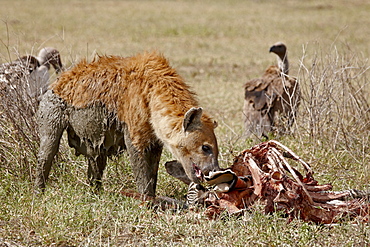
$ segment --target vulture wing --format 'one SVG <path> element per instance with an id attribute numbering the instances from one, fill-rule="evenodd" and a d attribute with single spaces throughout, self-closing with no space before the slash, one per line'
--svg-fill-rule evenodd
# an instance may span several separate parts
<path id="1" fill-rule="evenodd" d="M 270 66 L 265 71 L 261 78 L 252 79 L 244 84 L 245 94 L 244 108 L 243 111 L 245 122 L 246 136 L 249 137 L 253 134 L 260 136 L 267 136 L 267 133 L 276 130 L 280 133 L 285 133 L 294 121 L 297 108 L 299 104 L 300 95 L 299 86 L 296 78 L 290 77 L 282 72 L 281 68 L 277 66 Z"/>
<path id="2" fill-rule="evenodd" d="M 261 78 L 252 79 L 244 84 L 245 93 L 245 97 L 243 113 L 245 118 L 245 127 L 247 136 L 251 136 L 252 134 L 256 134 L 258 136 L 266 136 L 268 132 L 270 132 L 273 123 L 273 119 L 269 114 L 273 104 L 276 100 L 278 93 L 273 90 L 276 78 L 276 77 L 280 75 L 278 67 L 274 66 L 270 66 L 265 72 Z"/>
<path id="3" fill-rule="evenodd" d="M 32 73 L 36 71 L 40 64 L 36 58 L 32 56 L 24 56 L 10 63 L 5 63 L 0 65 L 0 91 L 2 95 L 6 93 L 10 96 L 9 94 L 13 91 L 12 95 L 18 95 L 23 94 L 24 90 L 27 90 L 29 86 L 29 79 Z"/>

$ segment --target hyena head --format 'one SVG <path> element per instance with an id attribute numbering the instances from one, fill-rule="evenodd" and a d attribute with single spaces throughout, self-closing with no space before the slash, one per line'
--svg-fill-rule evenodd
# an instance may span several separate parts
<path id="1" fill-rule="evenodd" d="M 185 115 L 183 121 L 181 133 L 176 139 L 174 143 L 170 145 L 171 150 L 181 164 L 187 176 L 194 182 L 198 183 L 202 181 L 204 175 L 207 175 L 211 171 L 219 170 L 218 159 L 218 146 L 214 131 L 218 124 L 207 117 L 202 117 L 202 108 L 196 108 L 192 107 Z"/>

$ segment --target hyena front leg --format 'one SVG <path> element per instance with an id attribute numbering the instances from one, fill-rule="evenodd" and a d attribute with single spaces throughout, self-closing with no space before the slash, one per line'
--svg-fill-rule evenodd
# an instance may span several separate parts
<path id="1" fill-rule="evenodd" d="M 139 193 L 140 192 L 151 196 L 155 196 L 159 163 L 163 147 L 161 144 L 156 144 L 145 150 L 142 154 L 131 160 L 133 168 L 133 172 L 135 177 Z"/>
<path id="2" fill-rule="evenodd" d="M 158 168 L 163 146 L 162 144 L 158 143 L 153 144 L 149 147 L 144 150 L 145 151 L 140 152 L 133 146 L 130 139 L 125 137 L 125 141 L 131 164 L 134 176 L 137 186 L 138 192 L 151 196 L 155 196 Z"/>

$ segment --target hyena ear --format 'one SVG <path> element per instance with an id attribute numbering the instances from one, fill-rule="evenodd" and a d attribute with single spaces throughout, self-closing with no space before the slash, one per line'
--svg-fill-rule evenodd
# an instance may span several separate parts
<path id="1" fill-rule="evenodd" d="M 189 110 L 186 113 L 184 117 L 183 124 L 183 130 L 184 132 L 193 130 L 199 128 L 201 125 L 202 107 L 196 108 L 194 107 Z"/>

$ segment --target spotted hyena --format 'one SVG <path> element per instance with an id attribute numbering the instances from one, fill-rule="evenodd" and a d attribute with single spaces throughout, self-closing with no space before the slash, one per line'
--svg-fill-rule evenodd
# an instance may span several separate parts
<path id="1" fill-rule="evenodd" d="M 139 192 L 155 196 L 158 166 L 163 146 L 167 148 L 182 165 L 187 175 L 191 181 L 199 182 L 203 175 L 218 169 L 218 148 L 214 130 L 216 122 L 203 112 L 190 88 L 171 66 L 166 58 L 156 52 L 148 52 L 131 57 L 107 56 L 100 56 L 90 63 L 82 61 L 69 71 L 64 72 L 51 86 L 49 91 L 43 96 L 38 113 L 38 119 L 40 139 L 40 146 L 38 158 L 38 172 L 36 180 L 36 186 L 43 190 L 51 168 L 53 158 L 57 152 L 62 134 L 66 130 L 70 146 L 75 148 L 77 154 L 82 154 L 87 157 L 88 167 L 88 179 L 93 186 L 100 187 L 103 173 L 108 156 L 115 154 L 120 150 L 124 149 L 128 152 Z"/>

